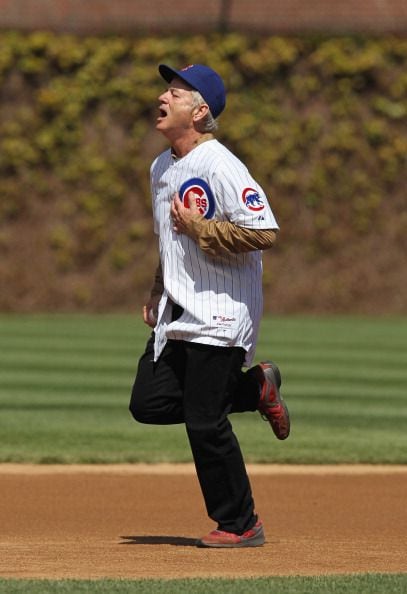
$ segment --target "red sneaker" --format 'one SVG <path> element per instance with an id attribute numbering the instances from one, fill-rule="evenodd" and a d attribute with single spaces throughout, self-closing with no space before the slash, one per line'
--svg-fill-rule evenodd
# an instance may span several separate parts
<path id="1" fill-rule="evenodd" d="M 262 546 L 265 541 L 265 537 L 262 522 L 258 520 L 254 527 L 248 530 L 241 535 L 220 530 L 214 530 L 204 537 L 197 541 L 197 547 L 203 547 L 230 548 L 253 547 Z"/>
<path id="2" fill-rule="evenodd" d="M 265 361 L 252 368 L 252 372 L 258 381 L 261 387 L 260 400 L 259 399 L 258 409 L 263 419 L 269 422 L 274 433 L 279 440 L 284 440 L 289 436 L 290 430 L 290 419 L 288 410 L 286 405 L 280 394 L 279 389 L 281 385 L 281 376 L 278 368 L 272 361 Z"/>

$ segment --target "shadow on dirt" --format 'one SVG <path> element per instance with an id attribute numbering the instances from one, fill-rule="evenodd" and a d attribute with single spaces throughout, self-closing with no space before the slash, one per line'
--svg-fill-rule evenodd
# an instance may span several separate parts
<path id="1" fill-rule="evenodd" d="M 196 546 L 196 539 L 188 538 L 184 537 L 170 536 L 144 536 L 122 536 L 123 541 L 119 544 L 134 545 L 162 545 L 185 546 Z"/>

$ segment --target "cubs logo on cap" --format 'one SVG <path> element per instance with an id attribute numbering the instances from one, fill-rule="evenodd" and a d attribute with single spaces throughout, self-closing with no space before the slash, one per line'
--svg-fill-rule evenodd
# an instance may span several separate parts
<path id="1" fill-rule="evenodd" d="M 245 206 L 251 211 L 256 212 L 263 210 L 265 207 L 263 200 L 260 196 L 258 191 L 252 188 L 244 188 L 242 195 L 242 200 Z"/>
<path id="2" fill-rule="evenodd" d="M 179 191 L 180 200 L 181 200 L 186 208 L 189 208 L 189 198 L 192 192 L 192 194 L 196 200 L 197 206 L 200 212 L 205 218 L 210 219 L 214 216 L 215 208 L 215 200 L 212 192 L 208 184 L 203 179 L 197 178 L 191 178 L 182 184 Z"/>

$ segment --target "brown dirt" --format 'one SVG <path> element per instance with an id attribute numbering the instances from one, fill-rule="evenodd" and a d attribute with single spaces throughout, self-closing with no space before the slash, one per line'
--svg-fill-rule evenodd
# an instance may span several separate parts
<path id="1" fill-rule="evenodd" d="M 372 572 L 407 572 L 407 516 L 406 511 L 407 467 L 353 466 L 316 467 L 248 466 L 258 511 L 266 527 L 267 542 L 263 548 L 232 550 L 201 549 L 194 547 L 195 539 L 214 527 L 207 518 L 196 477 L 190 465 L 164 466 L 46 466 L 0 465 L 0 576 L 24 578 L 165 578 L 209 576 L 236 577 L 283 575 L 309 575 Z"/>

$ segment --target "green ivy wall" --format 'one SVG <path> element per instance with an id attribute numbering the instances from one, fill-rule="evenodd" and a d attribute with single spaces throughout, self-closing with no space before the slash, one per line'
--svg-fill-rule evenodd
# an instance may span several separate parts
<path id="1" fill-rule="evenodd" d="M 279 313 L 306 312 L 406 313 L 405 261 L 407 228 L 406 193 L 407 119 L 407 38 L 393 37 L 252 37 L 236 34 L 178 37 L 78 37 L 40 32 L 30 34 L 0 33 L 0 311 L 139 310 L 150 285 L 157 257 L 156 244 L 152 231 L 148 175 L 151 159 L 167 145 L 154 128 L 158 96 L 164 85 L 156 70 L 161 61 L 178 67 L 193 62 L 208 63 L 222 74 L 228 89 L 228 106 L 220 120 L 219 138 L 243 160 L 268 193 L 282 230 L 276 248 L 265 255 L 265 310 Z"/>

